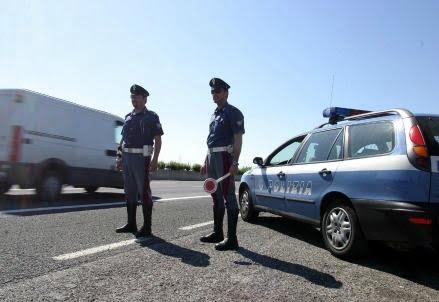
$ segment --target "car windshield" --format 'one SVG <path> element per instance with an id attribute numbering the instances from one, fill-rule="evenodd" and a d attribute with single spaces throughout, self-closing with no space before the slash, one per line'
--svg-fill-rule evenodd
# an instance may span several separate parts
<path id="1" fill-rule="evenodd" d="M 423 132 L 429 148 L 431 155 L 438 156 L 439 154 L 439 117 L 417 117 L 417 119 L 420 125 Z"/>

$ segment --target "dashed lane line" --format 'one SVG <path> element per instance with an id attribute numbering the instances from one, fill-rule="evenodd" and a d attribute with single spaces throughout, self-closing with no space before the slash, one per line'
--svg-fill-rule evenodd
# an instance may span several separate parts
<path id="1" fill-rule="evenodd" d="M 213 221 L 207 221 L 209 222 L 205 222 L 192 225 L 188 226 L 185 226 L 178 229 L 180 230 L 190 230 L 202 227 L 209 225 L 211 225 L 215 222 Z"/>
<path id="2" fill-rule="evenodd" d="M 104 245 L 96 247 L 90 248 L 75 252 L 59 255 L 51 258 L 54 260 L 59 261 L 69 260 L 90 255 L 107 251 L 130 245 L 134 243 L 140 242 L 139 239 L 129 239 L 131 240 L 126 240 L 114 243 Z M 193 225 L 178 228 L 181 230 L 190 230 L 213 224 L 213 221 L 210 221 Z"/>

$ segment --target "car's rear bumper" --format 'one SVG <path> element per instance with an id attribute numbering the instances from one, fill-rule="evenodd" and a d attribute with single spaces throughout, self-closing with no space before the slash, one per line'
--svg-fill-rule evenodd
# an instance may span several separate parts
<path id="1" fill-rule="evenodd" d="M 424 246 L 434 244 L 439 241 L 438 224 L 439 204 L 406 202 L 366 200 L 353 200 L 353 204 L 359 220 L 361 229 L 368 240 L 376 240 L 392 242 L 402 242 L 411 244 Z"/>

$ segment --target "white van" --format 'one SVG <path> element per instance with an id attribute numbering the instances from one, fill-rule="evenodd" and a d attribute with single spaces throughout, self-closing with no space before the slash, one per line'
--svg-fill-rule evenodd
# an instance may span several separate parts
<path id="1" fill-rule="evenodd" d="M 123 188 L 123 175 L 115 169 L 116 150 L 120 140 L 120 135 L 124 120 L 120 117 L 49 96 L 27 90 L 15 89 L 0 89 L 0 194 L 7 192 L 12 185 L 16 184 L 23 188 L 36 188 L 38 194 L 41 199 L 49 202 L 54 201 L 59 197 L 63 183 L 77 187 L 84 187 L 86 191 L 92 193 L 99 187 L 108 187 Z"/>

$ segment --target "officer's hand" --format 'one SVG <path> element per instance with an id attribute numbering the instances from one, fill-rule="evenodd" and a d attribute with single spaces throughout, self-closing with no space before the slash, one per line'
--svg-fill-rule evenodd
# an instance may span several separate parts
<path id="1" fill-rule="evenodd" d="M 117 171 L 121 171 L 123 170 L 122 167 L 122 160 L 119 158 L 117 158 L 116 161 L 116 167 Z"/>
<path id="2" fill-rule="evenodd" d="M 229 170 L 229 172 L 231 176 L 235 176 L 238 172 L 238 167 L 234 165 L 232 165 Z"/>
<path id="3" fill-rule="evenodd" d="M 203 164 L 200 170 L 200 174 L 204 175 L 207 174 L 207 165 L 205 164 Z"/>
<path id="4" fill-rule="evenodd" d="M 150 171 L 156 171 L 158 166 L 158 161 L 153 159 L 152 161 L 151 159 L 150 166 Z"/>

